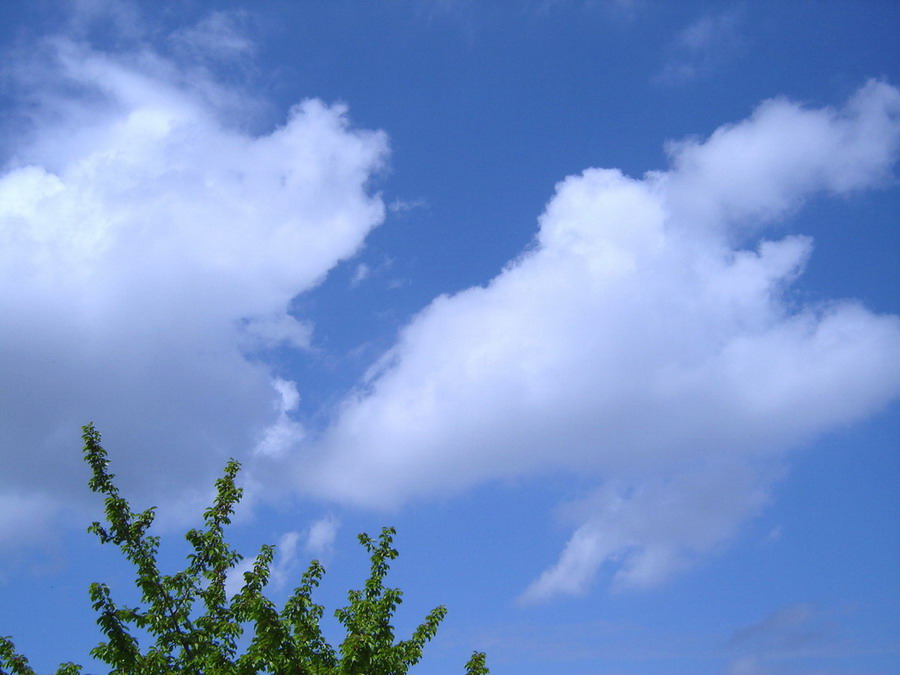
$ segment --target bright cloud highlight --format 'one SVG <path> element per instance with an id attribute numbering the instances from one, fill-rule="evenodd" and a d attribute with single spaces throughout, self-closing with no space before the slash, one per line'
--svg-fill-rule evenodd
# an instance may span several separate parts
<path id="1" fill-rule="evenodd" d="M 900 392 L 900 319 L 876 314 L 852 300 L 805 306 L 789 290 L 813 250 L 810 237 L 795 235 L 755 240 L 764 226 L 783 218 L 819 193 L 844 195 L 885 182 L 897 157 L 900 138 L 900 91 L 886 84 L 870 81 L 840 109 L 811 109 L 780 98 L 765 102 L 745 121 L 717 129 L 709 138 L 670 144 L 671 169 L 634 180 L 615 170 L 591 169 L 561 181 L 543 213 L 535 244 L 486 285 L 436 299 L 404 328 L 395 347 L 373 368 L 366 381 L 339 406 L 332 426 L 296 451 L 296 480 L 306 493 L 378 508 L 455 492 L 483 481 L 556 472 L 593 476 L 599 484 L 595 493 L 567 510 L 576 516 L 576 529 L 560 558 L 523 593 L 524 602 L 584 592 L 606 564 L 618 588 L 656 585 L 726 541 L 767 502 L 771 485 L 781 473 L 785 452 L 825 432 L 874 413 Z"/>
<path id="2" fill-rule="evenodd" d="M 250 109 L 235 93 L 220 87 L 207 71 L 146 51 L 111 55 L 62 39 L 48 41 L 28 59 L 8 66 L 32 104 L 30 122 L 11 147 L 0 178 L 0 305 L 6 327 L 0 336 L 0 446 L 3 450 L 0 504 L 41 504 L 22 517 L 19 507 L 0 511 L 0 535 L 13 540 L 83 493 L 77 427 L 94 420 L 118 455 L 116 473 L 154 493 L 167 489 L 161 513 L 178 511 L 179 500 L 206 499 L 194 491 L 219 470 L 228 456 L 244 457 L 256 446 L 269 451 L 303 434 L 287 417 L 299 397 L 295 385 L 278 378 L 257 354 L 280 345 L 305 348 L 313 329 L 287 313 L 292 298 L 316 285 L 336 263 L 355 254 L 368 232 L 382 221 L 385 209 L 379 197 L 370 193 L 369 180 L 384 164 L 388 148 L 385 134 L 352 129 L 344 108 L 309 99 L 294 107 L 280 127 L 258 136 L 241 130 Z M 202 51 L 207 45 L 200 37 L 226 28 L 217 14 L 215 23 L 177 34 L 179 47 Z"/>

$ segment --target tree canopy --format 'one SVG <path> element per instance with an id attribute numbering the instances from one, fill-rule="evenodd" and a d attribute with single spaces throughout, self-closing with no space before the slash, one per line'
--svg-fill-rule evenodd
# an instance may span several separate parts
<path id="1" fill-rule="evenodd" d="M 281 610 L 265 594 L 276 547 L 264 544 L 244 579 L 241 591 L 229 597 L 225 587 L 228 575 L 243 557 L 225 541 L 224 532 L 243 493 L 236 483 L 240 463 L 231 459 L 217 482 L 215 502 L 204 512 L 204 529 L 191 529 L 184 535 L 193 548 L 185 568 L 173 574 L 161 573 L 158 564 L 159 537 L 148 534 L 155 515 L 155 507 L 136 513 L 118 491 L 99 432 L 90 424 L 83 427 L 84 457 L 91 469 L 90 490 L 105 496 L 106 523 L 93 522 L 88 529 L 103 542 L 115 545 L 134 566 L 142 603 L 136 606 L 117 605 L 105 583 L 92 583 L 89 594 L 105 639 L 90 651 L 93 657 L 111 666 L 110 674 L 161 675 L 172 673 L 238 675 L 261 673 L 307 675 L 401 675 L 421 660 L 424 646 L 433 638 L 447 610 L 443 605 L 433 609 L 407 639 L 397 641 L 391 619 L 402 598 L 402 591 L 383 584 L 391 563 L 399 554 L 393 546 L 394 528 L 384 528 L 376 539 L 361 533 L 358 538 L 370 555 L 370 573 L 362 589 L 348 591 L 348 605 L 333 612 L 347 633 L 337 649 L 328 642 L 319 626 L 325 609 L 311 599 L 325 572 L 319 560 L 313 560 Z M 8 637 L 0 637 L 0 675 L 33 675 L 34 671 Z M 475 651 L 466 665 L 466 675 L 486 675 L 485 654 Z M 70 662 L 58 666 L 57 675 L 81 675 L 81 666 Z M 239 640 L 248 630 L 252 637 L 247 647 L 239 647 Z M 138 635 L 151 643 L 142 647 Z"/>

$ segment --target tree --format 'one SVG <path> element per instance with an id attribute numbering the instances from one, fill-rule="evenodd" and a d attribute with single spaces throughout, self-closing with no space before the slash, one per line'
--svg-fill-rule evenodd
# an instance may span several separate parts
<path id="1" fill-rule="evenodd" d="M 142 605 L 133 607 L 116 605 L 106 584 L 92 583 L 89 596 L 98 615 L 97 622 L 106 639 L 90 651 L 92 656 L 112 667 L 110 674 L 165 675 L 172 673 L 238 675 L 262 673 L 302 675 L 401 675 L 420 660 L 424 646 L 435 634 L 447 608 L 438 606 L 428 614 L 409 639 L 396 641 L 391 617 L 402 600 L 402 591 L 383 585 L 391 562 L 399 554 L 392 544 L 395 529 L 384 528 L 377 540 L 361 533 L 358 538 L 370 555 L 371 569 L 363 589 L 348 592 L 348 605 L 334 612 L 347 634 L 337 649 L 330 645 L 319 628 L 324 609 L 310 599 L 325 571 L 320 563 L 314 559 L 280 612 L 264 594 L 276 548 L 264 544 L 244 579 L 242 590 L 229 598 L 225 588 L 228 574 L 243 557 L 224 541 L 224 527 L 228 525 L 243 491 L 234 483 L 241 466 L 231 459 L 216 484 L 217 492 L 213 505 L 204 512 L 205 529 L 192 529 L 184 536 L 193 547 L 186 568 L 171 575 L 161 573 L 157 564 L 159 537 L 147 534 L 155 516 L 155 507 L 135 514 L 116 488 L 99 432 L 90 424 L 83 427 L 84 457 L 92 472 L 89 488 L 105 496 L 106 526 L 96 521 L 88 529 L 104 543 L 114 543 L 134 566 Z M 34 671 L 9 638 L 0 636 L 0 675 L 33 675 Z M 474 652 L 466 667 L 467 675 L 487 675 L 484 653 Z M 80 675 L 81 667 L 71 662 L 60 665 L 56 675 Z M 253 634 L 247 649 L 239 649 L 238 640 L 249 626 Z M 155 641 L 142 650 L 134 628 Z"/>

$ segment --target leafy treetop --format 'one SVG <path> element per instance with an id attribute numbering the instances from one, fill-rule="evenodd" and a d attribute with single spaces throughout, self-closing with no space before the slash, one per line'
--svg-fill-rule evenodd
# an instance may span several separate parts
<path id="1" fill-rule="evenodd" d="M 89 594 L 105 639 L 90 652 L 93 657 L 111 666 L 110 674 L 135 675 L 203 674 L 250 675 L 261 673 L 301 675 L 402 675 L 421 659 L 424 646 L 435 634 L 447 608 L 439 605 L 428 614 L 409 639 L 396 641 L 391 620 L 402 599 L 402 591 L 383 585 L 391 562 L 399 555 L 392 545 L 395 529 L 385 527 L 376 540 L 363 533 L 358 538 L 371 557 L 370 574 L 362 589 L 348 591 L 348 605 L 334 612 L 347 634 L 336 650 L 319 629 L 324 607 L 312 601 L 312 593 L 321 581 L 325 569 L 314 559 L 280 611 L 264 594 L 276 548 L 264 544 L 244 579 L 243 589 L 229 598 L 225 588 L 228 574 L 243 558 L 224 540 L 224 527 L 229 524 L 243 491 L 234 483 L 241 466 L 231 459 L 216 484 L 217 492 L 213 505 L 204 512 L 204 529 L 192 529 L 184 535 L 193 548 L 184 570 L 164 575 L 157 565 L 159 537 L 147 534 L 156 514 L 154 507 L 135 514 L 116 488 L 99 432 L 90 424 L 83 427 L 84 458 L 91 468 L 90 489 L 105 496 L 106 525 L 94 521 L 88 529 L 103 542 L 115 544 L 134 566 L 142 603 L 136 607 L 116 605 L 106 584 L 92 583 Z M 9 638 L 0 636 L 0 675 L 34 675 L 34 671 Z M 484 654 L 476 651 L 466 665 L 466 675 L 488 675 Z M 81 675 L 82 667 L 69 661 L 58 668 L 56 675 Z M 143 650 L 133 630 L 135 628 L 155 641 Z M 249 646 L 239 650 L 238 641 L 248 627 L 253 631 Z"/>

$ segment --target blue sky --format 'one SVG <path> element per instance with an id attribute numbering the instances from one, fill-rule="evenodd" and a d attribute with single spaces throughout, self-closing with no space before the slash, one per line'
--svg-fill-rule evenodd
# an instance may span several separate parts
<path id="1" fill-rule="evenodd" d="M 354 535 L 395 524 L 401 553 L 391 580 L 407 593 L 397 624 L 408 630 L 435 604 L 447 604 L 449 615 L 416 673 L 460 672 L 472 649 L 487 651 L 493 673 L 892 673 L 900 670 L 900 467 L 896 418 L 900 391 L 900 273 L 898 267 L 900 68 L 895 48 L 900 9 L 890 2 L 660 3 L 638 0 L 399 0 L 243 3 L 7 0 L 0 8 L 0 312 L 0 634 L 10 634 L 42 673 L 67 659 L 89 664 L 88 650 L 98 641 L 86 585 L 105 579 L 123 599 L 130 588 L 130 571 L 83 531 L 100 510 L 80 460 L 79 426 L 96 422 L 120 482 L 137 507 L 157 505 L 166 561 L 178 564 L 180 531 L 195 523 L 228 456 L 241 460 L 246 497 L 232 539 L 248 557 L 263 543 L 280 544 L 271 594 L 282 599 L 311 557 L 321 557 L 328 572 L 319 600 L 334 609 L 364 576 L 367 560 Z"/>

